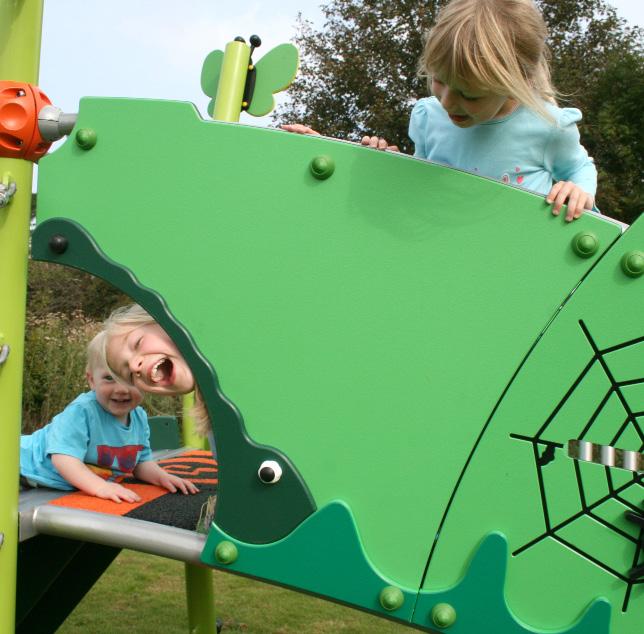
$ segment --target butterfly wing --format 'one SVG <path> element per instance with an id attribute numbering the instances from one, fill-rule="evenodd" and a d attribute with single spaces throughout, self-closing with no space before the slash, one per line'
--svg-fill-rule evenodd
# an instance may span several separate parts
<path id="1" fill-rule="evenodd" d="M 274 101 L 273 94 L 286 89 L 294 79 L 299 65 L 299 56 L 297 48 L 291 44 L 283 44 L 274 48 L 258 61 L 256 65 L 256 81 L 252 99 L 247 111 L 251 115 L 259 117 L 267 114 L 274 108 Z"/>
<path id="2" fill-rule="evenodd" d="M 201 86 L 204 93 L 208 96 L 212 98 L 208 105 L 207 110 L 210 115 L 213 116 L 214 108 L 214 103 L 217 92 L 218 85 L 221 73 L 222 64 L 224 56 L 224 52 L 220 50 L 213 50 L 206 58 L 203 64 L 201 76 Z"/>

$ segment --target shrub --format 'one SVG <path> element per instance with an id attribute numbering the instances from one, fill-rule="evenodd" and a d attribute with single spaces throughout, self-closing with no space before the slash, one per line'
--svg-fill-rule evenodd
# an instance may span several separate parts
<path id="1" fill-rule="evenodd" d="M 117 289 L 104 281 L 80 270 L 51 263 L 29 260 L 27 298 L 29 315 L 45 317 L 51 313 L 63 314 L 70 317 L 78 311 L 98 321 L 105 319 L 114 308 L 128 302 L 129 298 Z"/>

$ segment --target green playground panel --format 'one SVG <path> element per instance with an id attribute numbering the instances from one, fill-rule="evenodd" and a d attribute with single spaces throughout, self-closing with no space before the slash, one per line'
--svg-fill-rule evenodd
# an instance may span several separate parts
<path id="1" fill-rule="evenodd" d="M 499 529 L 507 538 L 511 552 L 506 589 L 507 603 L 520 620 L 545 628 L 558 628 L 575 620 L 593 597 L 605 597 L 612 605 L 611 634 L 631 634 L 640 630 L 644 619 L 644 584 L 629 583 L 627 571 L 644 558 L 639 531 L 623 514 L 630 508 L 642 508 L 642 474 L 570 459 L 567 454 L 567 440 L 576 438 L 642 452 L 644 361 L 644 279 L 625 276 L 619 263 L 625 253 L 644 248 L 644 218 L 640 218 L 616 243 L 579 286 L 535 347 L 496 411 L 476 451 L 450 509 L 429 568 L 424 589 L 440 588 L 457 580 L 463 555 L 476 545 L 482 532 Z M 479 502 L 484 492 L 485 504 Z"/>
<path id="2" fill-rule="evenodd" d="M 461 471 L 494 406 L 531 346 L 570 293 L 620 234 L 619 226 L 589 213 L 572 225 L 551 216 L 543 198 L 481 178 L 393 153 L 377 152 L 353 144 L 254 127 L 202 121 L 191 104 L 140 100 L 83 99 L 76 129 L 94 129 L 98 142 L 89 150 L 82 149 L 73 137 L 41 162 L 39 173 L 39 226 L 33 239 L 36 257 L 80 267 L 110 280 L 140 302 L 165 326 L 193 367 L 212 414 L 220 468 L 220 491 L 215 521 L 218 529 L 245 543 L 269 543 L 286 537 L 310 514 L 339 499 L 350 508 L 365 552 L 378 574 L 402 587 L 418 589 L 434 538 Z M 290 490 L 280 497 L 281 484 L 266 486 L 257 482 L 256 471 L 265 455 L 287 462 Z M 594 233 L 600 250 L 588 259 L 577 256 L 570 245 L 581 231 Z M 66 253 L 52 253 L 48 239 L 61 232 L 71 236 Z M 458 576 L 475 549 L 469 544 L 452 570 Z M 310 165 L 335 167 L 328 179 L 315 178 Z M 287 515 L 295 497 L 298 514 Z M 526 474 L 526 486 L 536 486 Z"/>
<path id="3" fill-rule="evenodd" d="M 152 451 L 177 449 L 182 446 L 177 418 L 173 416 L 154 416 L 149 418 L 150 432 L 150 444 Z"/>

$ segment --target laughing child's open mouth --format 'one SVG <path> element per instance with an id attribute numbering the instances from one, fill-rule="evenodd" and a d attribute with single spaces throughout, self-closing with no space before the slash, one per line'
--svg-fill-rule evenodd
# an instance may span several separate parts
<path id="1" fill-rule="evenodd" d="M 174 365 L 172 361 L 169 358 L 165 357 L 155 363 L 152 367 L 149 374 L 149 378 L 151 382 L 156 384 L 163 383 L 167 383 L 171 382 L 173 373 Z"/>

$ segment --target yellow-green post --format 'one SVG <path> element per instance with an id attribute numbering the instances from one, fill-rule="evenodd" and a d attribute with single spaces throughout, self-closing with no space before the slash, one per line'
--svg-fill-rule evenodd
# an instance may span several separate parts
<path id="1" fill-rule="evenodd" d="M 214 606 L 213 578 L 211 569 L 185 563 L 185 573 L 189 629 L 190 634 L 216 634 L 216 618 Z"/>
<path id="2" fill-rule="evenodd" d="M 234 41 L 228 43 L 225 48 L 220 77 L 218 85 L 213 114 L 213 119 L 221 121 L 234 122 L 239 121 L 242 105 L 242 101 L 250 57 L 250 46 L 244 42 Z"/>
<path id="3" fill-rule="evenodd" d="M 0 158 L 0 180 L 10 180 L 16 183 L 17 191 L 9 205 L 0 210 L 0 345 L 10 345 L 10 353 L 5 363 L 0 366 L 0 539 L 0 585 L 2 597 L 0 604 L 0 632 L 15 632 L 15 618 L 18 528 L 19 464 L 19 440 L 20 436 L 27 266 L 33 165 L 25 160 Z M 0 79 L 38 83 L 43 0 L 0 0 Z"/>
<path id="4" fill-rule="evenodd" d="M 235 40 L 226 44 L 215 100 L 213 119 L 228 122 L 238 122 L 241 113 L 243 96 L 250 59 L 250 46 L 242 41 Z M 182 428 L 183 442 L 185 446 L 204 448 L 206 441 L 194 432 L 194 421 L 190 415 L 190 411 L 194 403 L 194 393 L 184 397 L 183 402 Z"/>
<path id="5" fill-rule="evenodd" d="M 196 433 L 195 428 L 195 422 L 192 416 L 191 412 L 194 405 L 194 392 L 184 396 L 182 400 L 182 442 L 184 446 L 200 449 L 206 449 L 208 445 L 206 438 Z"/>
<path id="6" fill-rule="evenodd" d="M 211 569 L 185 563 L 185 575 L 188 621 L 190 634 L 216 634 L 216 617 L 214 603 L 213 574 Z M 183 397 L 182 439 L 183 445 L 202 449 L 207 447 L 207 439 L 196 434 L 194 428 L 194 421 L 190 414 L 194 401 L 194 392 Z"/>
<path id="7" fill-rule="evenodd" d="M 238 122 L 241 112 L 243 95 L 250 58 L 250 48 L 245 42 L 233 41 L 226 45 L 214 106 L 213 119 L 230 122 Z M 211 570 L 187 564 L 185 568 L 188 614 L 191 634 L 204 634 L 208 632 L 216 632 L 216 622 L 214 608 L 214 595 Z M 184 396 L 182 428 L 184 445 L 203 448 L 206 441 L 194 432 L 194 422 L 189 414 L 194 401 L 194 394 Z"/>

